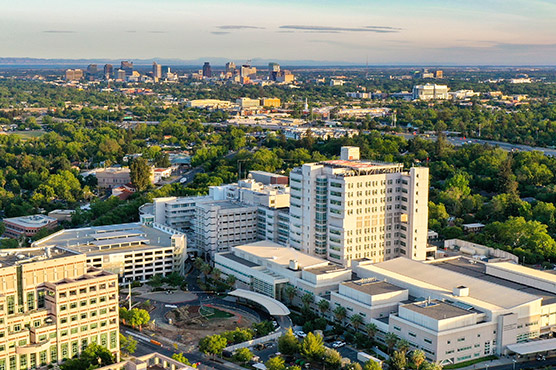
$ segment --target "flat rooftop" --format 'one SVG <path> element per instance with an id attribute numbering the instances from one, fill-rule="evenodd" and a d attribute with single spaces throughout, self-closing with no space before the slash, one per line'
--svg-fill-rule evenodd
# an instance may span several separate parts
<path id="1" fill-rule="evenodd" d="M 39 214 L 34 215 L 9 218 L 5 218 L 1 221 L 12 223 L 22 227 L 27 227 L 34 228 L 43 227 L 49 225 L 50 223 L 57 222 L 57 219 L 45 215 Z"/>
<path id="2" fill-rule="evenodd" d="M 471 314 L 476 312 L 466 310 L 448 303 L 436 300 L 429 301 L 425 301 L 407 304 L 400 307 L 404 308 L 434 319 L 437 320 L 448 319 Z"/>
<path id="3" fill-rule="evenodd" d="M 348 271 L 348 269 L 338 265 L 331 264 L 329 265 L 310 268 L 304 270 L 308 272 L 317 275 L 322 275 L 333 272 Z"/>
<path id="4" fill-rule="evenodd" d="M 362 171 L 377 169 L 389 169 L 396 170 L 393 172 L 400 172 L 403 168 L 403 164 L 395 163 L 386 163 L 369 161 L 355 160 L 331 160 L 327 161 L 320 162 L 320 164 L 335 167 L 340 167 L 355 170 L 364 170 Z"/>
<path id="5" fill-rule="evenodd" d="M 154 228 L 145 226 L 140 223 L 128 223 L 122 224 L 64 230 L 42 239 L 35 242 L 32 246 L 48 246 L 55 247 L 77 253 L 83 253 L 89 255 L 96 255 L 107 254 L 116 252 L 135 251 L 145 249 L 151 249 L 159 247 L 171 247 L 171 234 Z"/>
<path id="6" fill-rule="evenodd" d="M 356 290 L 367 294 L 372 296 L 400 291 L 404 291 L 408 289 L 400 287 L 394 285 L 384 281 L 375 280 L 371 279 L 361 279 L 361 280 L 345 282 L 341 284 L 343 285 Z"/>
<path id="7" fill-rule="evenodd" d="M 266 259 L 287 268 L 289 265 L 290 260 L 296 260 L 300 269 L 325 266 L 330 263 L 326 260 L 303 253 L 295 249 L 282 246 L 282 245 L 266 240 L 238 246 L 231 248 L 235 251 L 241 251 L 255 256 L 262 259 Z"/>
<path id="8" fill-rule="evenodd" d="M 247 209 L 252 208 L 256 209 L 258 207 L 230 201 L 226 200 L 208 200 L 206 201 L 196 203 L 197 207 L 203 207 L 201 208 L 207 207 L 207 208 L 215 206 L 219 207 L 221 209 Z"/>
<path id="9" fill-rule="evenodd" d="M 243 258 L 237 256 L 232 252 L 226 252 L 220 254 L 221 256 L 226 258 L 243 265 L 250 268 L 259 266 L 258 264 L 254 263 Z"/>
<path id="10" fill-rule="evenodd" d="M 37 262 L 42 260 L 72 256 L 76 254 L 74 253 L 52 247 L 48 253 L 45 247 L 38 247 L 36 248 L 28 248 L 6 249 L 0 249 L 0 261 L 1 267 L 12 266 L 32 262 Z"/>
<path id="11" fill-rule="evenodd" d="M 467 304 L 489 310 L 509 309 L 538 300 L 542 297 L 531 293 L 514 289 L 499 280 L 495 281 L 484 278 L 485 274 L 472 275 L 442 267 L 437 264 L 429 264 L 401 257 L 372 265 L 361 266 L 361 269 L 373 272 L 385 277 L 390 281 L 397 280 L 442 294 Z M 453 289 L 458 286 L 464 286 L 469 288 L 469 295 L 462 297 L 453 297 Z"/>
<path id="12" fill-rule="evenodd" d="M 542 305 L 546 305 L 556 303 L 556 294 L 545 291 L 516 282 L 489 275 L 486 272 L 486 265 L 482 263 L 471 263 L 467 258 L 460 258 L 449 260 L 431 263 L 435 266 L 464 275 L 476 278 L 508 288 L 516 291 L 533 295 L 543 298 Z M 552 279 L 556 279 L 556 278 L 553 274 L 522 267 L 523 268 L 530 272 L 529 270 L 537 271 L 539 273 L 552 275 Z M 512 268 L 520 265 L 517 265 L 508 263 Z M 495 263 L 494 266 L 499 266 L 501 263 Z"/>

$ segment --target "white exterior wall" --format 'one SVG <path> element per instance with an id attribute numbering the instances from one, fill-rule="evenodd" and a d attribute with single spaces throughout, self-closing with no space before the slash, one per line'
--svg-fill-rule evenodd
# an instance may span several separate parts
<path id="1" fill-rule="evenodd" d="M 425 260 L 427 251 L 428 195 L 428 168 L 413 168 L 408 172 L 400 172 L 353 176 L 341 176 L 345 169 L 320 164 L 306 164 L 290 173 L 291 194 L 290 205 L 290 245 L 303 252 L 327 258 L 331 261 L 349 267 L 353 259 L 368 258 L 375 263 L 402 255 L 412 259 Z M 324 217 L 324 222 L 319 224 L 319 218 Z"/>

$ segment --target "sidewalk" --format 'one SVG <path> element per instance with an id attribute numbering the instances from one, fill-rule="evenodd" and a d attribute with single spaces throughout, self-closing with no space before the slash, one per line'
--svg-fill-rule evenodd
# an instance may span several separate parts
<path id="1" fill-rule="evenodd" d="M 490 360 L 478 363 L 465 367 L 460 368 L 457 370 L 470 370 L 487 369 L 500 366 L 504 366 L 513 365 L 513 358 L 509 358 L 503 356 L 494 360 Z M 516 369 L 519 369 L 519 364 L 523 362 L 530 362 L 532 359 L 523 358 L 519 358 L 516 363 Z"/>

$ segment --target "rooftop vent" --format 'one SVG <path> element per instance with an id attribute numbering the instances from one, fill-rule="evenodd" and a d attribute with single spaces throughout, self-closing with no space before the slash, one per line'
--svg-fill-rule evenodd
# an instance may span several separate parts
<path id="1" fill-rule="evenodd" d="M 469 288 L 465 286 L 458 286 L 453 289 L 453 295 L 459 297 L 465 297 L 469 296 Z"/>
<path id="2" fill-rule="evenodd" d="M 299 270 L 299 264 L 297 260 L 290 260 L 289 263 L 289 269 L 296 271 Z"/>

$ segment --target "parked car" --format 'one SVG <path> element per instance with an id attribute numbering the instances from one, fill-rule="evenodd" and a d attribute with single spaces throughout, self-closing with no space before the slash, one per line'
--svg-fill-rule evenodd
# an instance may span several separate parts
<path id="1" fill-rule="evenodd" d="M 307 335 L 307 334 L 300 330 L 301 331 L 297 331 L 293 334 L 297 337 L 301 338 L 305 338 Z"/>
<path id="2" fill-rule="evenodd" d="M 333 343 L 332 342 L 332 347 L 335 348 L 340 348 L 346 345 L 346 343 L 342 341 L 337 341 Z"/>

